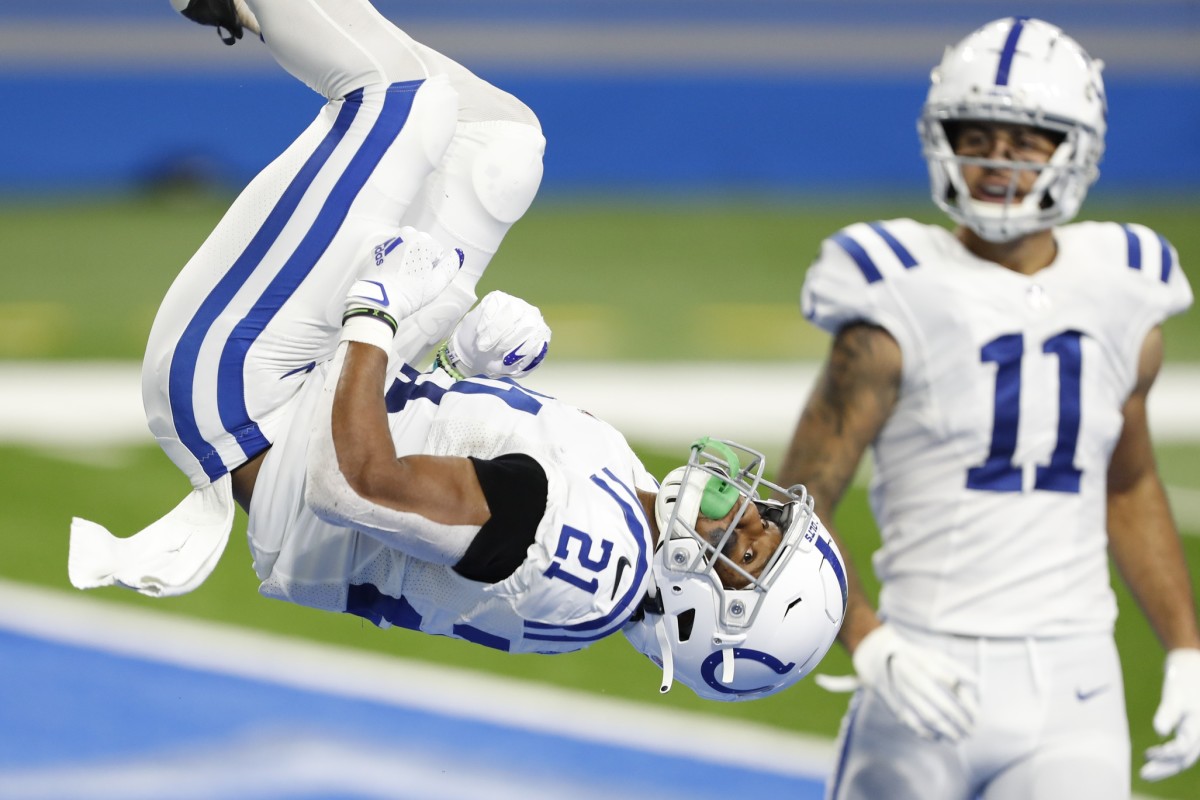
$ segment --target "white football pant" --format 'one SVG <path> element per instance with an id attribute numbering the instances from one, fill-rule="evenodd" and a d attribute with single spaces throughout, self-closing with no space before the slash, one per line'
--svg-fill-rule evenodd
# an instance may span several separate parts
<path id="1" fill-rule="evenodd" d="M 1112 637 L 1106 634 L 1050 639 L 982 639 L 937 635 L 899 627 L 905 637 L 953 656 L 979 674 L 981 711 L 973 734 L 958 744 L 923 740 L 902 724 L 877 694 L 860 688 L 841 726 L 837 759 L 825 796 L 830 800 L 1061 800 L 1072 797 L 1093 800 L 1128 800 L 1130 793 L 1130 745 L 1120 664 Z"/>
<path id="2" fill-rule="evenodd" d="M 266 449 L 290 416 L 288 405 L 314 365 L 330 357 L 336 343 L 344 297 L 363 258 L 405 224 L 430 232 L 446 248 L 460 251 L 463 312 L 469 307 L 474 287 L 510 226 L 526 212 L 541 181 L 544 141 L 535 115 L 516 98 L 487 84 L 450 59 L 418 43 L 377 13 L 366 0 L 247 0 L 261 25 L 266 46 L 285 69 L 329 100 L 310 127 L 248 185 L 173 283 L 155 318 L 143 365 L 143 396 L 149 427 L 170 458 L 201 488 Z"/>

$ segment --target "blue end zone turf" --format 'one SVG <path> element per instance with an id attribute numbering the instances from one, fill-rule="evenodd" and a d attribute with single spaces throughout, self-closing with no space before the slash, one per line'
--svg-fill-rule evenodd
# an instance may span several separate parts
<path id="1" fill-rule="evenodd" d="M 317 691 L 8 631 L 0 620 L 0 684 L 7 688 L 0 709 L 0 795 L 9 797 L 238 798 L 317 797 L 432 797 L 609 798 L 645 795 L 660 798 L 726 798 L 747 792 L 803 800 L 816 800 L 823 794 L 820 779 L 731 763 L 741 745 L 737 735 L 717 736 L 713 725 L 701 726 L 683 747 L 695 749 L 696 759 L 603 740 L 566 735 L 552 728 L 537 731 L 526 722 L 511 726 L 466 715 L 460 710 L 436 711 L 437 697 L 424 708 L 364 698 L 371 686 L 357 686 L 347 693 Z M 222 658 L 255 660 L 257 654 L 228 652 Z M 166 660 L 177 656 L 170 642 L 160 642 Z M 631 733 L 645 720 L 629 721 Z"/>

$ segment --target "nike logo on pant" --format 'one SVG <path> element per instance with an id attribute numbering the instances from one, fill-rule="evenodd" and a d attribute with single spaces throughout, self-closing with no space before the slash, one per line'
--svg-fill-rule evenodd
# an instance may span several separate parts
<path id="1" fill-rule="evenodd" d="M 1086 690 L 1077 688 L 1076 691 L 1076 697 L 1078 701 L 1085 702 L 1104 692 L 1110 687 L 1106 684 Z"/>

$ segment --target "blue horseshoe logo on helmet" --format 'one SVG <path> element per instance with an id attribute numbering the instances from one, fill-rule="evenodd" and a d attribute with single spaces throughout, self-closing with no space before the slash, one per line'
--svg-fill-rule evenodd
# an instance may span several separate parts
<path id="1" fill-rule="evenodd" d="M 751 689 L 733 689 L 720 682 L 716 676 L 716 671 L 723 661 L 722 651 L 716 651 L 706 658 L 701 666 L 701 676 L 710 687 L 719 692 L 730 694 L 751 694 L 773 688 L 773 684 Z M 760 663 L 780 676 L 787 674 L 796 666 L 795 662 L 785 664 L 779 659 L 767 653 L 753 649 L 733 648 L 733 655 L 735 659 L 749 659 Z"/>

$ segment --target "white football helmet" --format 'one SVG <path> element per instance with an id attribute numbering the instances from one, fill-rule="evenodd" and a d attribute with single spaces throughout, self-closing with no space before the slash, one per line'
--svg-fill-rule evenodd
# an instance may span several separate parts
<path id="1" fill-rule="evenodd" d="M 931 86 L 917 127 L 929 169 L 933 201 L 952 218 L 989 241 L 1004 242 L 1071 220 L 1078 212 L 1089 188 L 1099 175 L 1098 165 L 1104 151 L 1107 105 L 1101 73 L 1103 64 L 1055 26 L 1037 19 L 1014 17 L 988 23 L 946 51 L 940 65 L 931 72 Z M 1064 137 L 1046 165 L 956 156 L 945 124 L 969 120 L 1030 125 Z M 971 199 L 960 168 L 967 163 L 1013 169 L 1008 198 L 1002 203 L 986 203 Z M 1014 202 L 1017 169 L 1039 172 L 1032 190 L 1019 202 Z"/>
<path id="2" fill-rule="evenodd" d="M 813 512 L 813 502 L 802 485 L 786 489 L 764 479 L 763 454 L 732 442 L 705 438 L 694 443 L 687 464 L 670 472 L 660 487 L 655 510 L 661 537 L 651 563 L 655 589 L 623 632 L 634 647 L 663 669 L 662 693 L 668 691 L 675 677 L 707 700 L 736 701 L 766 697 L 790 686 L 808 674 L 831 648 L 843 621 L 847 599 L 846 570 L 837 546 Z M 752 502 L 763 517 L 779 524 L 783 541 L 756 579 L 721 553 Z M 721 520 L 736 508 L 732 522 L 718 541 L 711 542 L 695 530 L 698 516 Z M 713 569 L 722 561 L 750 582 L 742 589 L 726 589 Z M 759 498 L 759 488 L 771 489 L 788 498 L 785 502 Z"/>

